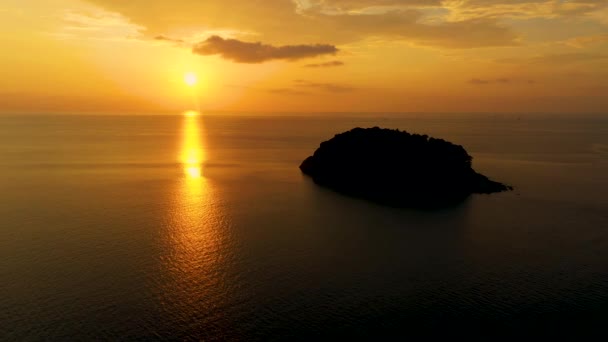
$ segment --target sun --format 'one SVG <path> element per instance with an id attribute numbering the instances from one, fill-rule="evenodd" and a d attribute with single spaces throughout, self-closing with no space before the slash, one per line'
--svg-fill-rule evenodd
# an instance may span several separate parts
<path id="1" fill-rule="evenodd" d="M 193 87 L 197 84 L 198 80 L 196 74 L 192 72 L 186 72 L 184 76 L 184 80 L 185 84 L 191 87 Z"/>

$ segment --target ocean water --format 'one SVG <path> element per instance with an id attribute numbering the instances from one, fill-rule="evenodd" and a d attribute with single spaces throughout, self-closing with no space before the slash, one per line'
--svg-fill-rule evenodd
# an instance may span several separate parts
<path id="1" fill-rule="evenodd" d="M 530 333 L 551 334 L 600 331 L 608 320 L 608 116 L 397 114 L 288 117 L 203 116 L 124 116 L 0 115 L 0 340 L 309 340 L 323 337 L 376 339 L 390 336 L 404 338 L 419 333 L 443 333 L 493 336 Z M 334 134 L 357 126 L 368 127 L 375 125 L 437 136 L 464 146 L 474 158 L 474 168 L 489 177 L 514 186 L 516 191 L 491 195 L 475 195 L 458 207 L 437 211 L 422 211 L 388 208 L 342 196 L 317 186 L 299 172 L 299 163 Z"/>

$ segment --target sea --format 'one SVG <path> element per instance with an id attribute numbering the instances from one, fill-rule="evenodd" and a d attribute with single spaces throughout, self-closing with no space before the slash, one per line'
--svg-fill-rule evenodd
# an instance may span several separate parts
<path id="1" fill-rule="evenodd" d="M 608 320 L 608 115 L 558 114 L 323 114 L 295 115 L 217 114 L 189 112 L 170 115 L 104 115 L 8 114 L 0 116 L 0 341 L 159 341 L 390 340 L 442 334 L 491 338 L 517 336 L 603 333 Z M 395 128 L 445 139 L 463 146 L 473 157 L 473 168 L 490 178 L 514 186 L 514 191 L 489 195 L 474 195 L 458 206 L 437 210 L 395 209 L 344 196 L 318 186 L 300 172 L 298 165 L 324 141 L 353 127 Z"/>

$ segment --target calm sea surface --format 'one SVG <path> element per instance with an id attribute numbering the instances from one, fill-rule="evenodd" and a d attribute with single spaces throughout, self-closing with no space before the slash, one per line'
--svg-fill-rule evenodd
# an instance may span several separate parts
<path id="1" fill-rule="evenodd" d="M 390 335 L 402 337 L 421 332 L 439 332 L 498 335 L 521 332 L 593 331 L 608 323 L 608 117 L 485 115 L 387 115 L 330 118 L 326 117 L 134 116 L 0 116 L 0 340 L 308 340 L 320 337 L 353 337 L 373 339 Z M 318 187 L 300 173 L 298 164 L 333 134 L 357 126 L 368 127 L 377 125 L 437 136 L 464 146 L 474 158 L 474 167 L 491 178 L 516 186 L 514 192 L 491 195 L 475 195 L 459 207 L 431 212 L 387 208 L 342 196 Z"/>

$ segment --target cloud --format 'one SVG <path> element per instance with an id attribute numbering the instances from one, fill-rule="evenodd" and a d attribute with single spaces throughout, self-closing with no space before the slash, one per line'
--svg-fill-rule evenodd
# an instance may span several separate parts
<path id="1" fill-rule="evenodd" d="M 253 43 L 240 41 L 235 39 L 227 39 L 217 36 L 212 36 L 206 40 L 197 44 L 193 48 L 193 53 L 205 56 L 210 55 L 219 55 L 223 58 L 229 60 L 239 63 L 260 63 L 273 60 L 287 60 L 292 61 L 324 55 L 334 55 L 339 51 L 335 46 L 326 44 L 302 45 L 295 45 L 275 46 L 258 42 Z"/>
<path id="2" fill-rule="evenodd" d="M 326 83 L 312 82 L 304 80 L 294 80 L 295 86 L 297 87 L 304 88 L 317 89 L 328 92 L 335 93 L 342 93 L 351 92 L 356 89 L 350 86 L 332 83 Z"/>
<path id="3" fill-rule="evenodd" d="M 498 59 L 495 61 L 501 63 L 520 64 L 552 65 L 562 65 L 580 63 L 602 62 L 608 60 L 608 54 L 594 53 L 577 52 L 573 53 L 559 53 L 542 55 L 526 58 L 508 58 Z"/>
<path id="4" fill-rule="evenodd" d="M 269 89 L 268 91 L 275 94 L 286 95 L 310 95 L 310 93 L 305 91 L 295 89 L 291 88 L 272 88 L 274 89 Z"/>
<path id="5" fill-rule="evenodd" d="M 469 81 L 470 84 L 479 85 L 499 84 L 505 84 L 510 83 L 510 80 L 505 78 L 501 79 L 491 79 L 493 80 L 483 79 L 474 78 L 470 80 Z"/>
<path id="6" fill-rule="evenodd" d="M 332 13 L 373 8 L 389 8 L 434 7 L 441 6 L 443 0 L 293 0 L 300 11 L 319 10 Z"/>
<path id="7" fill-rule="evenodd" d="M 185 43 L 185 41 L 181 39 L 177 39 L 168 37 L 163 35 L 159 35 L 154 37 L 154 40 L 160 41 L 173 42 L 171 43 L 181 44 Z"/>
<path id="8" fill-rule="evenodd" d="M 536 57 L 529 60 L 533 63 L 548 64 L 568 64 L 573 63 L 584 62 L 603 61 L 608 60 L 608 55 L 604 54 L 586 53 L 564 53 L 560 54 L 552 54 Z"/>
<path id="9" fill-rule="evenodd" d="M 268 91 L 275 94 L 286 95 L 311 95 L 320 92 L 338 94 L 351 92 L 356 90 L 355 88 L 346 85 L 334 83 L 314 82 L 303 80 L 298 79 L 293 81 L 293 85 L 289 87 L 276 88 L 270 89 Z"/>
<path id="10" fill-rule="evenodd" d="M 537 82 L 533 80 L 519 80 L 508 78 L 503 78 L 505 77 L 501 78 L 491 79 L 486 79 L 474 78 L 469 80 L 468 83 L 474 85 L 506 85 L 516 83 L 526 83 L 530 85 L 534 84 Z"/>
<path id="11" fill-rule="evenodd" d="M 597 34 L 599 35 L 582 36 L 569 39 L 561 42 L 566 45 L 577 48 L 582 48 L 586 47 L 590 45 L 606 43 L 608 42 L 608 34 Z"/>
<path id="12" fill-rule="evenodd" d="M 350 39 L 360 39 L 366 37 L 385 37 L 394 40 L 408 41 L 417 45 L 458 49 L 498 46 L 511 46 L 518 45 L 519 36 L 511 30 L 494 19 L 482 19 L 466 20 L 455 22 L 447 22 L 425 23 L 424 16 L 420 11 L 412 10 L 398 11 L 397 10 L 375 15 L 363 14 L 336 15 L 322 17 L 318 20 L 331 20 L 331 24 L 327 24 L 336 32 L 336 38 L 348 40 L 348 37 L 341 38 L 339 34 L 357 35 L 356 38 L 350 36 Z"/>
<path id="13" fill-rule="evenodd" d="M 349 44 L 368 38 L 379 38 L 410 42 L 418 45 L 456 49 L 498 46 L 513 46 L 518 44 L 519 35 L 497 18 L 468 16 L 457 20 L 447 19 L 445 14 L 451 10 L 447 5 L 440 5 L 439 1 L 405 0 L 334 0 L 330 1 L 310 0 L 265 0 L 262 7 L 257 1 L 245 0 L 156 0 L 153 6 L 149 6 L 149 0 L 120 1 L 116 0 L 88 0 L 109 10 L 118 12 L 130 18 L 133 22 L 146 27 L 150 35 L 165 35 L 169 32 L 188 30 L 201 32 L 228 30 L 254 32 L 261 41 L 277 45 L 287 45 L 294 41 L 304 44 L 317 44 L 320 36 L 326 42 L 335 45 Z M 329 12 L 323 9 L 328 6 L 349 9 Z M 240 10 L 226 14 L 227 8 L 235 8 Z M 361 10 L 379 7 L 383 10 Z M 429 20 L 431 14 L 435 20 Z M 441 4 L 454 2 L 450 0 Z"/>
<path id="14" fill-rule="evenodd" d="M 142 32 L 145 31 L 145 27 L 133 23 L 127 18 L 120 14 L 98 9 L 94 10 L 82 11 L 67 10 L 62 13 L 61 17 L 63 24 L 57 32 L 51 34 L 60 39 L 92 40 L 113 41 L 123 41 L 143 38 L 144 36 Z"/>
<path id="15" fill-rule="evenodd" d="M 336 60 L 337 61 L 332 61 L 321 63 L 314 63 L 305 65 L 304 67 L 311 68 L 320 68 L 335 67 L 344 66 L 345 64 L 344 62 Z"/>
<path id="16" fill-rule="evenodd" d="M 607 7 L 608 1 L 604 0 L 468 0 L 464 1 L 460 0 L 446 0 L 443 5 L 451 12 L 447 17 L 451 20 L 463 20 L 475 18 L 512 18 L 521 19 L 540 18 L 553 19 L 563 17 L 580 17 L 590 15 Z"/>

